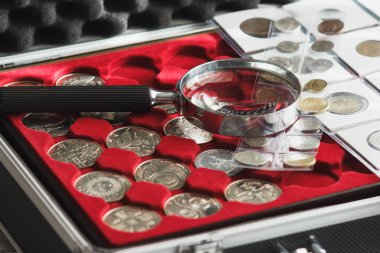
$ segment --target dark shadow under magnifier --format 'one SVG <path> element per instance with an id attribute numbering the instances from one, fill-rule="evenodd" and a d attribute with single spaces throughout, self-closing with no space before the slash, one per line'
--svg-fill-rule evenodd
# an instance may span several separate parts
<path id="1" fill-rule="evenodd" d="M 301 86 L 296 76 L 288 70 L 268 62 L 246 59 L 228 59 L 205 63 L 192 69 L 184 75 L 177 85 L 176 91 L 157 91 L 145 86 L 68 86 L 6 87 L 0 88 L 0 110 L 5 113 L 34 112 L 58 112 L 62 113 L 79 112 L 110 112 L 148 112 L 153 105 L 172 103 L 176 104 L 181 115 L 195 117 L 202 121 L 206 131 L 227 136 L 246 137 L 257 137 L 270 135 L 284 130 L 292 125 L 298 118 L 299 114 L 297 108 L 301 91 Z"/>

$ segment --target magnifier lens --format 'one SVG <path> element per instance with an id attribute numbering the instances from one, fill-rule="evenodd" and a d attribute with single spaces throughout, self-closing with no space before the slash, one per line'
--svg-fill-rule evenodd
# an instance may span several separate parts
<path id="1" fill-rule="evenodd" d="M 225 115 L 262 115 L 278 111 L 285 108 L 296 100 L 293 87 L 283 79 L 268 72 L 242 68 L 242 69 L 208 71 L 193 77 L 186 83 L 183 89 L 183 95 L 193 104 L 202 109 L 213 113 Z"/>

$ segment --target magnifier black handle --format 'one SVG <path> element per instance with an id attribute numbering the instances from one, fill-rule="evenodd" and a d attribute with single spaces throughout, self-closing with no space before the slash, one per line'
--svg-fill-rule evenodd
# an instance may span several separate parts
<path id="1" fill-rule="evenodd" d="M 59 112 L 63 113 L 80 112 L 146 112 L 150 110 L 152 104 L 151 89 L 146 86 L 35 86 L 31 87 L 6 87 L 0 88 L 0 111 L 7 113 L 34 112 Z"/>

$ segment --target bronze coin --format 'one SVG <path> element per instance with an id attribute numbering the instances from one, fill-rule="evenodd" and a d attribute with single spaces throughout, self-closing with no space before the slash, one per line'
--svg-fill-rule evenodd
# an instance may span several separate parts
<path id="1" fill-rule="evenodd" d="M 310 80 L 305 86 L 305 90 L 309 91 L 310 92 L 320 92 L 327 87 L 327 82 L 325 80 L 319 79 L 312 79 L 314 80 Z"/>
<path id="2" fill-rule="evenodd" d="M 343 29 L 344 25 L 344 24 L 341 20 L 337 19 L 328 19 L 321 22 L 318 27 L 318 31 L 321 33 L 328 35 L 333 35 L 338 33 Z"/>
<path id="3" fill-rule="evenodd" d="M 280 94 L 273 89 L 269 88 L 261 88 L 263 89 L 259 89 L 256 94 L 256 98 L 258 103 L 263 103 L 276 102 L 280 100 L 281 100 L 281 94 Z"/>
<path id="4" fill-rule="evenodd" d="M 311 49 L 316 52 L 327 52 L 333 49 L 334 47 L 334 43 L 330 41 L 320 40 L 321 41 L 316 41 L 312 44 Z"/>
<path id="5" fill-rule="evenodd" d="M 360 54 L 364 56 L 371 57 L 379 57 L 380 55 L 380 41 L 378 40 L 369 40 L 359 43 L 356 47 L 356 51 Z"/>
<path id="6" fill-rule="evenodd" d="M 271 26 L 273 21 L 269 19 L 265 18 L 253 18 L 243 21 L 240 25 L 240 29 L 245 33 L 251 36 L 261 38 L 267 38 L 269 34 Z"/>

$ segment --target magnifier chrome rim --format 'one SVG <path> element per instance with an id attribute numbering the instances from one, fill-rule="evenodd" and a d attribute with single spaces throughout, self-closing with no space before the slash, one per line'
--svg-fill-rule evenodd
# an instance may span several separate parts
<path id="1" fill-rule="evenodd" d="M 263 71 L 272 74 L 277 77 L 284 79 L 287 83 L 291 85 L 297 93 L 295 98 L 293 102 L 286 107 L 279 110 L 275 112 L 271 112 L 266 114 L 262 114 L 261 116 L 270 114 L 277 113 L 284 111 L 291 107 L 299 101 L 300 96 L 302 88 L 300 83 L 297 77 L 290 71 L 282 67 L 269 62 L 259 60 L 251 59 L 232 58 L 228 59 L 225 59 L 208 62 L 197 66 L 190 70 L 178 81 L 177 86 L 177 91 L 181 94 L 181 99 L 185 99 L 195 107 L 199 109 L 209 111 L 209 112 L 217 115 L 238 117 L 245 118 L 248 116 L 246 115 L 228 115 L 214 111 L 211 111 L 200 107 L 192 103 L 192 101 L 183 95 L 183 90 L 185 86 L 190 80 L 199 75 L 209 72 L 221 70 L 244 69 L 249 69 L 259 71 Z"/>

